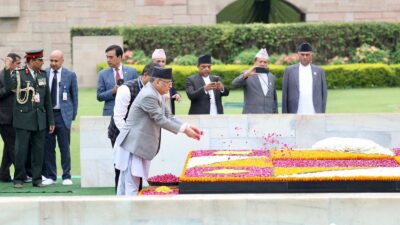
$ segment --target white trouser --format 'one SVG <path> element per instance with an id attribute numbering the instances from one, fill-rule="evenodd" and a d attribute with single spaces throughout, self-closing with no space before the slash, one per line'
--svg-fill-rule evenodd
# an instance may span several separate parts
<path id="1" fill-rule="evenodd" d="M 131 171 L 132 165 L 132 159 L 133 155 L 129 153 L 129 159 L 127 168 L 123 171 L 120 171 L 120 174 L 117 189 L 117 195 L 120 196 L 137 196 L 138 194 L 139 187 L 140 183 L 140 177 L 133 176 Z"/>

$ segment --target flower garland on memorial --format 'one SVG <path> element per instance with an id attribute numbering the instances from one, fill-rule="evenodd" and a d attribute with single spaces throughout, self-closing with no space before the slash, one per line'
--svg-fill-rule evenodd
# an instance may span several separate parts
<path id="1" fill-rule="evenodd" d="M 191 151 L 187 157 L 184 169 L 180 177 L 180 182 L 255 182 L 303 181 L 361 181 L 376 180 L 389 181 L 400 180 L 400 149 L 393 149 L 395 156 L 391 156 L 378 154 L 369 154 L 315 150 L 272 149 L 274 150 L 228 150 L 224 151 L 212 150 L 207 150 Z"/>

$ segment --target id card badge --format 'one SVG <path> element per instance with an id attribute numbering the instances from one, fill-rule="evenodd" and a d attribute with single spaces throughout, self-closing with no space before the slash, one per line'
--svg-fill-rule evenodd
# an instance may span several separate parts
<path id="1" fill-rule="evenodd" d="M 40 97 L 39 93 L 36 93 L 34 97 L 34 102 L 36 103 L 40 103 Z"/>
<path id="2" fill-rule="evenodd" d="M 63 101 L 67 101 L 68 100 L 67 97 L 67 92 L 64 91 L 62 97 Z"/>

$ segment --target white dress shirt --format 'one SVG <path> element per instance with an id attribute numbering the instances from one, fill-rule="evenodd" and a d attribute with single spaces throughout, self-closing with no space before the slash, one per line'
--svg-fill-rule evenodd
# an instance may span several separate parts
<path id="1" fill-rule="evenodd" d="M 209 89 L 208 94 L 210 98 L 210 115 L 216 115 L 218 114 L 217 109 L 215 97 L 214 92 L 213 90 L 210 90 Z M 210 83 L 211 83 L 210 77 L 208 76 L 206 77 L 202 76 L 203 80 L 204 80 L 205 84 L 206 85 Z"/>
<path id="2" fill-rule="evenodd" d="M 125 123 L 125 118 L 127 111 L 128 113 L 128 108 L 131 98 L 131 94 L 128 86 L 126 85 L 121 85 L 117 90 L 116 99 L 115 97 L 114 116 L 114 120 L 116 127 L 120 130 L 121 130 Z M 143 85 L 143 84 L 140 78 L 141 77 L 137 78 L 138 84 L 140 83 L 139 91 Z"/>
<path id="3" fill-rule="evenodd" d="M 261 85 L 264 95 L 265 96 L 267 95 L 268 91 L 268 75 L 265 73 L 260 73 L 259 72 L 258 77 L 260 81 Z"/>
<path id="4" fill-rule="evenodd" d="M 315 111 L 313 103 L 313 81 L 312 74 L 311 65 L 303 66 L 300 62 L 299 71 L 299 96 L 298 109 L 297 113 L 300 114 L 315 114 Z"/>
<path id="5" fill-rule="evenodd" d="M 61 86 L 60 88 L 61 75 L 62 68 L 61 67 L 58 71 L 57 69 L 57 95 L 56 93 L 57 98 L 56 105 L 52 108 L 55 109 L 60 109 L 59 96 L 58 98 L 60 91 Z M 54 76 L 54 71 L 51 67 L 50 71 L 49 82 L 50 93 L 51 92 L 52 84 Z"/>

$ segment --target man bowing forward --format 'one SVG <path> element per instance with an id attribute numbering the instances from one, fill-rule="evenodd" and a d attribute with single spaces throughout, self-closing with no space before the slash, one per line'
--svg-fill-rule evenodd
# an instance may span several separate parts
<path id="1" fill-rule="evenodd" d="M 172 68 L 167 68 L 155 67 L 150 81 L 140 92 L 132 104 L 124 126 L 122 128 L 116 140 L 114 148 L 118 155 L 126 154 L 129 157 L 116 157 L 116 168 L 121 171 L 117 189 L 117 195 L 137 195 L 140 182 L 140 178 L 147 179 L 151 160 L 156 156 L 160 148 L 161 128 L 168 130 L 174 133 L 183 132 L 189 137 L 199 140 L 201 133 L 199 129 L 182 122 L 173 116 L 164 103 L 162 95 L 169 93 L 172 83 Z"/>

